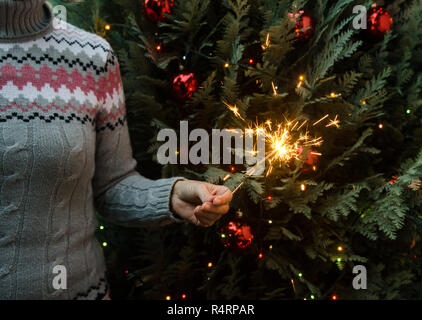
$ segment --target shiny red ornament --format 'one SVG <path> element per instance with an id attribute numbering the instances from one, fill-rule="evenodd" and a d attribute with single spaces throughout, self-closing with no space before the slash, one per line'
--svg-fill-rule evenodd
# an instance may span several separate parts
<path id="1" fill-rule="evenodd" d="M 166 14 L 168 14 L 172 12 L 172 8 L 174 5 L 174 0 L 143 0 L 144 6 L 144 12 L 147 17 L 152 21 L 156 23 L 160 21 L 164 18 Z"/>
<path id="2" fill-rule="evenodd" d="M 317 155 L 315 150 L 309 149 L 308 149 L 305 162 L 303 163 L 302 167 L 303 171 L 308 171 L 310 170 L 317 164 L 318 160 L 318 155 Z M 303 154 L 303 149 L 301 146 L 298 150 L 298 152 L 305 160 L 305 156 Z"/>
<path id="3" fill-rule="evenodd" d="M 174 94 L 178 99 L 183 101 L 184 100 L 189 98 L 192 97 L 193 93 L 198 89 L 198 82 L 194 74 L 192 73 L 184 73 L 177 75 L 173 80 L 172 85 L 172 89 Z"/>
<path id="4" fill-rule="evenodd" d="M 254 237 L 251 230 L 250 226 L 239 221 L 230 221 L 227 225 L 221 228 L 221 234 L 222 244 L 226 247 L 241 249 L 246 248 L 250 246 Z"/>
<path id="5" fill-rule="evenodd" d="M 392 27 L 393 23 L 393 19 L 390 15 L 385 9 L 380 7 L 378 9 L 377 7 L 371 9 L 368 15 L 368 30 L 371 35 L 378 37 L 383 37 Z"/>
<path id="6" fill-rule="evenodd" d="M 296 13 L 295 14 L 291 13 L 288 14 L 289 19 L 296 24 L 294 32 L 296 33 L 296 38 L 300 40 L 308 40 L 313 34 L 314 29 L 314 25 L 313 20 L 310 14 L 304 10 L 301 10 Z"/>

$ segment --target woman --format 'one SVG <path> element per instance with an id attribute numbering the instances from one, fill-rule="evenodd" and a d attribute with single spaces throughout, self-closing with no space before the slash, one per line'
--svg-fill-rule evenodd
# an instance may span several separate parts
<path id="1" fill-rule="evenodd" d="M 128 132 L 124 99 L 118 61 L 109 44 L 103 39 L 68 24 L 66 29 L 53 29 L 51 12 L 44 0 L 0 0 L 0 299 L 101 299 L 107 294 L 103 253 L 94 235 L 97 225 L 95 212 L 116 223 L 129 226 L 152 225 L 165 225 L 170 223 L 188 221 L 199 226 L 210 226 L 228 210 L 232 194 L 227 188 L 177 177 L 153 181 L 143 177 L 136 171 Z M 66 283 L 57 286 L 58 269 L 66 272 Z"/>

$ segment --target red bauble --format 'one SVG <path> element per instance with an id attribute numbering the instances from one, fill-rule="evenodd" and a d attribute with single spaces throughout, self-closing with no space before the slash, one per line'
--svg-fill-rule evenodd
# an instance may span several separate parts
<path id="1" fill-rule="evenodd" d="M 240 221 L 229 221 L 227 225 L 221 228 L 221 236 L 222 242 L 224 246 L 236 249 L 242 249 L 246 248 L 250 246 L 254 237 L 251 230 L 250 226 Z"/>
<path id="2" fill-rule="evenodd" d="M 171 13 L 172 8 L 174 4 L 174 0 L 142 0 L 144 4 L 144 12 L 147 17 L 152 21 L 156 23 L 162 20 L 165 16 L 165 14 Z"/>
<path id="3" fill-rule="evenodd" d="M 296 23 L 295 31 L 297 39 L 301 40 L 305 40 L 309 39 L 312 35 L 314 30 L 312 29 L 314 28 L 313 24 L 313 20 L 310 14 L 304 10 L 299 10 L 296 14 L 290 13 L 288 14 L 289 18 L 292 22 Z"/>
<path id="4" fill-rule="evenodd" d="M 393 19 L 390 15 L 385 9 L 381 8 L 372 8 L 369 13 L 368 18 L 368 30 L 371 35 L 378 37 L 382 37 L 390 30 L 391 30 L 393 23 Z"/>
<path id="5" fill-rule="evenodd" d="M 298 153 L 301 155 L 302 159 L 306 159 L 302 166 L 303 171 L 310 171 L 311 169 L 314 170 L 314 168 L 318 161 L 318 155 L 315 150 L 309 149 L 308 149 L 306 157 L 304 154 L 303 156 L 303 149 L 301 146 L 298 150 Z"/>
<path id="6" fill-rule="evenodd" d="M 172 86 L 173 92 L 176 97 L 181 100 L 184 100 L 191 97 L 198 87 L 198 82 L 194 74 L 192 73 L 183 73 L 178 75 L 173 79 Z"/>

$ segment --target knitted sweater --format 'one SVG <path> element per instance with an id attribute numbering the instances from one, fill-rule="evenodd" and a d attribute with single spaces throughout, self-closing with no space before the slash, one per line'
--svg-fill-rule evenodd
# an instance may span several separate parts
<path id="1" fill-rule="evenodd" d="M 0 299 L 94 299 L 103 297 L 106 293 L 105 266 L 102 249 L 94 235 L 97 225 L 96 212 L 115 223 L 128 226 L 161 225 L 182 221 L 173 216 L 169 206 L 172 187 L 180 177 L 150 181 L 135 170 L 137 164 L 133 157 L 127 125 L 124 96 L 117 59 L 109 44 L 104 39 L 68 24 L 66 30 L 53 30 L 51 13 L 43 0 L 0 0 Z M 66 273 L 66 289 L 54 289 L 53 282 L 58 275 L 55 266 L 64 266 Z"/>

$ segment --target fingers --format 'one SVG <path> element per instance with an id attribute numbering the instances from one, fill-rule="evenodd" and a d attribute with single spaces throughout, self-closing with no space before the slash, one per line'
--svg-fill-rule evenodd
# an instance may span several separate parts
<path id="1" fill-rule="evenodd" d="M 227 213 L 229 210 L 229 205 L 227 204 L 225 204 L 218 206 L 213 205 L 211 202 L 208 202 L 196 207 L 194 213 L 203 213 L 216 214 L 221 215 Z"/>
<path id="2" fill-rule="evenodd" d="M 204 212 L 196 214 L 196 216 L 199 222 L 199 226 L 209 227 L 213 225 L 221 216 L 222 215 L 212 213 Z"/>
<path id="3" fill-rule="evenodd" d="M 232 199 L 233 195 L 231 191 L 231 190 L 224 186 L 219 186 L 217 190 L 217 196 L 213 199 L 213 203 L 215 206 L 219 206 L 230 202 Z"/>
<path id="4" fill-rule="evenodd" d="M 227 204 L 219 206 L 214 206 L 212 203 L 208 202 L 196 207 L 194 211 L 194 214 L 199 221 L 201 226 L 207 227 L 211 226 L 226 213 L 229 211 L 229 205 Z"/>
<path id="5" fill-rule="evenodd" d="M 212 190 L 210 191 L 205 184 L 202 183 L 201 182 L 197 188 L 197 194 L 202 202 L 205 203 L 203 202 L 213 201 L 216 196 L 215 190 Z"/>

